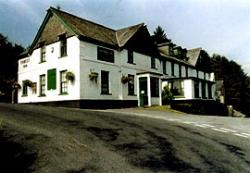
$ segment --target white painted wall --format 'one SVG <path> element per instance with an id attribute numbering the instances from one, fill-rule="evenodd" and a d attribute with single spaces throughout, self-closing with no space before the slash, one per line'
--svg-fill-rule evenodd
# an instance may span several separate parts
<path id="1" fill-rule="evenodd" d="M 22 88 L 18 92 L 18 103 L 39 102 L 53 101 L 66 100 L 74 100 L 80 98 L 79 77 L 79 41 L 77 37 L 71 37 L 67 39 L 67 56 L 60 58 L 60 43 L 58 42 L 46 46 L 46 62 L 40 63 L 40 48 L 33 51 L 32 55 L 26 58 L 19 60 L 18 81 L 22 85 L 22 81 L 27 79 L 37 83 L 37 93 L 32 95 L 31 88 L 28 87 L 28 96 L 22 96 Z M 60 95 L 60 70 L 65 70 L 72 71 L 75 75 L 75 83 L 68 82 L 68 95 Z M 57 78 L 56 85 L 57 83 L 56 90 L 47 90 L 47 71 L 47 70 L 56 68 L 56 76 Z M 39 80 L 39 75 L 46 74 L 46 96 L 42 97 L 39 96 L 39 89 L 40 91 L 39 85 L 40 81 Z M 29 59 L 29 62 L 27 63 L 27 67 L 24 68 L 24 64 L 21 62 L 26 59 Z"/>
<path id="2" fill-rule="evenodd" d="M 60 58 L 60 43 L 58 42 L 46 46 L 46 62 L 40 64 L 40 49 L 33 50 L 32 56 L 19 60 L 18 83 L 22 84 L 22 81 L 28 79 L 33 82 L 37 82 L 37 93 L 32 95 L 31 88 L 28 88 L 28 96 L 22 98 L 22 90 L 19 90 L 18 95 L 18 103 L 55 101 L 66 100 L 93 99 L 133 100 L 137 100 L 139 96 L 138 95 L 137 73 L 146 72 L 151 72 L 162 73 L 162 63 L 156 58 L 156 69 L 151 69 L 151 57 L 149 56 L 134 52 L 134 64 L 127 63 L 127 50 L 118 51 L 114 50 L 115 63 L 113 63 L 97 60 L 97 45 L 81 41 L 76 37 L 71 37 L 67 39 L 67 50 L 68 56 Z M 46 85 L 46 97 L 39 97 L 39 76 L 46 73 L 46 83 L 47 81 L 47 70 L 56 68 L 57 72 L 57 85 L 56 90 L 47 91 L 47 82 Z M 68 95 L 60 95 L 60 71 L 63 70 L 72 71 L 75 75 L 75 83 L 68 82 Z M 101 95 L 101 70 L 109 71 L 109 87 L 110 95 Z M 132 96 L 128 95 L 128 84 L 123 84 L 120 79 L 123 75 L 127 76 L 129 74 L 134 75 L 135 77 L 134 85 L 135 95 Z M 184 91 L 185 99 L 190 99 L 194 98 L 193 82 L 191 78 L 184 80 Z M 91 71 L 99 73 L 99 75 L 96 82 L 89 79 L 89 75 Z M 174 63 L 174 73 L 175 77 L 179 77 L 179 63 Z M 188 68 L 189 77 L 196 77 L 196 69 L 189 67 Z M 153 105 L 161 104 L 160 98 L 150 98 L 152 99 L 148 102 Z M 171 62 L 167 61 L 166 64 L 166 72 L 170 77 L 171 73 Z M 214 81 L 214 74 L 207 74 L 206 76 L 210 81 Z M 182 77 L 186 76 L 185 66 L 181 64 L 182 73 Z M 199 78 L 204 79 L 204 73 L 200 71 L 199 74 Z M 160 86 L 163 86 L 168 83 L 164 81 Z M 213 98 L 215 90 L 213 86 Z"/>
<path id="3" fill-rule="evenodd" d="M 153 72 L 157 72 L 161 70 L 160 60 L 156 59 L 156 69 L 151 69 L 151 57 L 133 51 L 134 57 L 134 64 L 127 63 L 127 50 L 119 51 L 114 50 L 115 62 L 113 63 L 97 60 L 97 45 L 92 44 L 81 41 L 80 44 L 80 70 L 81 68 L 80 74 L 81 82 L 80 95 L 81 99 L 104 99 L 133 100 L 137 100 L 137 85 L 136 74 L 142 72 L 148 71 Z M 110 83 L 109 87 L 111 95 L 101 95 L 101 70 L 109 71 L 109 75 Z M 122 75 L 126 76 L 129 74 L 134 75 L 135 79 L 134 84 L 135 94 L 134 96 L 128 95 L 128 84 L 122 84 L 121 79 Z M 91 71 L 98 72 L 99 76 L 96 82 L 91 81 L 88 76 Z"/>

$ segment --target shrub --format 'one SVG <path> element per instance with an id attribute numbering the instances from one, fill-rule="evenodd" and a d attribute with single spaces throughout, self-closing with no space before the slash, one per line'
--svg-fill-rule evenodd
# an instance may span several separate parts
<path id="1" fill-rule="evenodd" d="M 170 103 L 174 98 L 174 97 L 167 84 L 166 86 L 164 86 L 162 93 L 162 104 L 165 105 Z"/>

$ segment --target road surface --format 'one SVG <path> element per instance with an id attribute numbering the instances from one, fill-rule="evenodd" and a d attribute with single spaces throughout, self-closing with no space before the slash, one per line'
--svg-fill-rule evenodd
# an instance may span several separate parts
<path id="1" fill-rule="evenodd" d="M 62 108 L 28 105 L 13 105 L 0 103 L 0 134 L 1 140 L 0 144 L 1 162 L 0 172 L 7 170 L 11 172 L 65 172 L 69 173 L 92 172 L 177 172 L 185 173 L 194 172 L 227 172 L 229 173 L 250 172 L 250 138 L 248 138 L 248 127 L 232 128 L 237 126 L 231 120 L 227 127 L 227 120 L 218 120 L 219 123 L 215 124 L 215 116 L 209 123 L 209 117 L 190 116 L 164 112 L 150 111 L 141 112 L 137 109 L 115 110 L 101 110 L 97 111 L 66 108 Z"/>

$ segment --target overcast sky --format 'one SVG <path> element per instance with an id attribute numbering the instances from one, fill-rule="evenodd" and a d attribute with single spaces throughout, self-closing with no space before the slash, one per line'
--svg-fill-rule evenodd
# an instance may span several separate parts
<path id="1" fill-rule="evenodd" d="M 159 24 L 166 32 L 168 37 L 176 44 L 188 49 L 197 47 L 201 47 L 206 50 L 211 54 L 215 53 L 224 55 L 231 60 L 241 64 L 246 73 L 250 74 L 250 0 L 0 0 L 0 32 L 8 37 L 11 41 L 19 43 L 26 47 L 31 44 L 46 14 L 46 10 L 51 6 L 55 6 L 60 5 L 61 9 L 71 13 L 115 29 L 116 29 L 143 22 L 146 24 L 151 33 Z"/>

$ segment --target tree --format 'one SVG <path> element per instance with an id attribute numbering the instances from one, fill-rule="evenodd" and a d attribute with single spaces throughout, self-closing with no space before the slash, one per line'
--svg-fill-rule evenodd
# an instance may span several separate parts
<path id="1" fill-rule="evenodd" d="M 154 32 L 153 37 L 154 41 L 158 44 L 166 42 L 170 42 L 171 40 L 167 38 L 167 36 L 165 32 L 162 28 L 161 26 L 157 26 Z"/>
<path id="2" fill-rule="evenodd" d="M 232 105 L 237 109 L 243 112 L 244 113 L 248 114 L 250 113 L 250 109 L 248 105 L 246 105 L 250 102 L 249 81 L 249 80 L 247 76 L 244 72 L 240 65 L 233 61 L 229 61 L 225 56 L 214 54 L 211 59 L 211 67 L 215 74 L 215 79 L 218 80 L 223 80 L 225 92 L 225 103 L 229 105 Z"/>
<path id="3" fill-rule="evenodd" d="M 0 56 L 1 60 L 0 67 L 0 93 L 2 93 L 0 97 L 0 101 L 9 101 L 11 100 L 11 96 L 13 81 L 14 83 L 17 79 L 17 70 L 18 64 L 17 64 L 20 53 L 24 51 L 24 49 L 21 45 L 10 43 L 12 42 L 8 41 L 8 38 L 0 33 Z"/>

